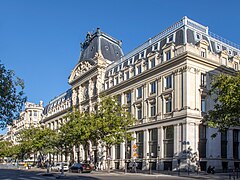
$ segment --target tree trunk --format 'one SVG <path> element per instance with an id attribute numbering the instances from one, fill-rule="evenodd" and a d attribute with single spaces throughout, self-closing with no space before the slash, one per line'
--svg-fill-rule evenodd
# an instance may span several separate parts
<path id="1" fill-rule="evenodd" d="M 109 150 L 110 152 L 110 148 L 109 147 L 105 147 L 107 148 L 107 165 L 108 167 L 107 172 L 110 173 L 110 157 L 109 154 L 110 156 Z"/>

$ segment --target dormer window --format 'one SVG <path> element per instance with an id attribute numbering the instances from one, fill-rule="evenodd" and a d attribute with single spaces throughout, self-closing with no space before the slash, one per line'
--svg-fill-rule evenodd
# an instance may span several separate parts
<path id="1" fill-rule="evenodd" d="M 228 55 L 232 55 L 232 51 L 230 49 L 228 53 L 230 54 Z"/>
<path id="2" fill-rule="evenodd" d="M 153 51 L 159 50 L 158 49 L 158 43 L 157 43 L 153 45 L 152 50 Z"/>
<path id="3" fill-rule="evenodd" d="M 173 34 L 168 37 L 168 42 L 173 42 Z"/>
<path id="4" fill-rule="evenodd" d="M 140 60 L 142 58 L 144 58 L 145 52 L 143 50 L 139 55 Z"/>
<path id="5" fill-rule="evenodd" d="M 197 33 L 196 36 L 196 37 L 199 41 L 201 38 L 200 34 Z"/>
<path id="6" fill-rule="evenodd" d="M 218 44 L 217 43 L 216 49 L 220 51 L 220 47 L 222 47 Z"/>

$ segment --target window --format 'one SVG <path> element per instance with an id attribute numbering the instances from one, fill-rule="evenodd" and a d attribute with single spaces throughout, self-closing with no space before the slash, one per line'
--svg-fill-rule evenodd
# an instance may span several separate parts
<path id="1" fill-rule="evenodd" d="M 201 48 L 201 56 L 206 58 L 206 49 L 205 48 Z"/>
<path id="2" fill-rule="evenodd" d="M 207 143 L 206 134 L 206 126 L 202 124 L 200 124 L 199 127 L 199 149 L 198 147 L 199 151 L 199 157 L 201 158 L 205 158 L 206 156 L 206 141 Z"/>
<path id="3" fill-rule="evenodd" d="M 156 67 L 155 66 L 155 58 L 151 60 L 150 61 L 150 68 Z"/>
<path id="4" fill-rule="evenodd" d="M 227 158 L 227 130 L 226 132 L 222 132 L 221 135 L 221 157 L 223 158 Z"/>
<path id="5" fill-rule="evenodd" d="M 152 94 L 156 93 L 156 81 L 155 81 L 151 83 L 150 86 L 150 94 Z"/>
<path id="6" fill-rule="evenodd" d="M 172 112 L 172 98 L 170 97 L 166 99 L 166 113 Z"/>
<path id="7" fill-rule="evenodd" d="M 30 116 L 32 116 L 32 111 L 30 111 Z"/>
<path id="8" fill-rule="evenodd" d="M 126 80 L 129 79 L 129 71 L 125 72 L 125 78 Z"/>
<path id="9" fill-rule="evenodd" d="M 37 114 L 37 111 L 34 111 L 34 115 L 36 118 Z"/>
<path id="10" fill-rule="evenodd" d="M 239 158 L 238 154 L 239 150 L 238 146 L 239 148 L 239 142 L 238 138 L 239 140 L 238 136 L 239 132 L 238 134 L 239 131 L 237 130 L 233 130 L 233 155 L 234 159 L 238 159 Z"/>
<path id="11" fill-rule="evenodd" d="M 223 57 L 221 58 L 222 62 L 222 65 L 226 66 L 227 64 L 227 58 Z"/>
<path id="12" fill-rule="evenodd" d="M 138 87 L 140 88 L 137 88 L 137 98 L 142 98 L 142 87 Z"/>
<path id="13" fill-rule="evenodd" d="M 143 158 L 143 147 L 144 149 L 143 145 L 144 147 L 143 141 L 144 143 L 144 132 L 142 131 L 138 131 L 140 132 L 136 132 L 136 140 L 137 150 L 138 158 Z"/>
<path id="14" fill-rule="evenodd" d="M 116 144 L 115 147 L 115 159 L 120 159 L 120 144 Z"/>
<path id="15" fill-rule="evenodd" d="M 144 58 L 145 52 L 143 51 L 139 54 L 139 58 Z"/>
<path id="16" fill-rule="evenodd" d="M 170 50 L 165 53 L 166 57 L 166 60 L 170 60 L 171 58 L 171 51 Z"/>
<path id="17" fill-rule="evenodd" d="M 109 88 L 109 84 L 108 80 L 105 84 L 105 89 L 108 89 Z"/>
<path id="18" fill-rule="evenodd" d="M 234 63 L 234 68 L 237 72 L 238 70 L 238 63 Z"/>
<path id="19" fill-rule="evenodd" d="M 164 156 L 165 158 L 169 157 L 173 157 L 174 151 L 173 152 L 174 146 L 174 127 L 172 126 L 168 126 L 164 128 Z"/>
<path id="20" fill-rule="evenodd" d="M 170 75 L 166 77 L 165 80 L 165 89 L 169 89 L 172 88 L 172 75 Z"/>
<path id="21" fill-rule="evenodd" d="M 140 120 L 142 119 L 142 107 L 137 107 L 137 119 Z"/>
<path id="22" fill-rule="evenodd" d="M 127 92 L 129 93 L 126 93 L 127 103 L 131 103 L 131 92 Z"/>
<path id="23" fill-rule="evenodd" d="M 201 87 L 206 87 L 206 74 L 205 73 L 201 73 Z"/>
<path id="24" fill-rule="evenodd" d="M 152 153 L 151 158 L 156 158 L 157 156 L 157 149 L 158 133 L 158 129 L 156 128 L 152 129 L 150 129 L 149 132 L 149 152 L 151 155 Z"/>
<path id="25" fill-rule="evenodd" d="M 200 34 L 197 33 L 196 36 L 197 39 L 200 40 Z"/>
<path id="26" fill-rule="evenodd" d="M 219 50 L 220 50 L 220 47 L 222 47 L 218 44 L 217 43 L 216 49 Z"/>
<path id="27" fill-rule="evenodd" d="M 127 109 L 128 108 L 127 110 L 130 114 L 131 112 L 131 91 L 126 93 Z"/>
<path id="28" fill-rule="evenodd" d="M 97 81 L 94 81 L 94 82 L 93 95 L 96 96 L 97 94 Z"/>
<path id="29" fill-rule="evenodd" d="M 206 112 L 206 101 L 205 97 L 201 97 L 201 112 L 205 112 L 204 113 Z"/>
<path id="30" fill-rule="evenodd" d="M 137 67 L 137 74 L 140 74 L 142 69 L 141 70 L 141 65 L 140 65 L 138 66 Z"/>
<path id="31" fill-rule="evenodd" d="M 117 76 L 115 79 L 115 84 L 116 86 L 119 82 L 119 80 Z"/>
<path id="32" fill-rule="evenodd" d="M 154 51 L 158 50 L 158 43 L 157 43 L 153 45 L 152 50 Z"/>
<path id="33" fill-rule="evenodd" d="M 168 37 L 168 42 L 172 42 L 173 40 L 173 34 Z"/>
<path id="34" fill-rule="evenodd" d="M 150 105 L 150 116 L 152 117 L 156 115 L 156 103 L 155 102 L 151 104 Z"/>

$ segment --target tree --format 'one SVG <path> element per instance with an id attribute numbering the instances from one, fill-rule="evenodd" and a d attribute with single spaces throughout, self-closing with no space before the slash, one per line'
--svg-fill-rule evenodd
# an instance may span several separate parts
<path id="1" fill-rule="evenodd" d="M 26 102 L 26 97 L 24 97 L 23 88 L 24 90 L 24 84 L 23 80 L 15 76 L 14 72 L 10 70 L 6 70 L 5 66 L 2 64 L 0 64 L 0 128 L 2 128 L 2 129 L 6 127 L 6 125 L 10 125 L 12 124 L 12 120 L 17 118 L 18 116 L 18 112 L 20 112 L 23 104 Z"/>
<path id="2" fill-rule="evenodd" d="M 221 74 L 215 77 L 214 78 L 211 84 L 211 89 L 208 93 L 213 97 L 215 105 L 213 110 L 210 110 L 204 119 L 210 127 L 218 128 L 218 132 L 223 132 L 227 130 L 228 128 L 240 125 L 240 92 L 240 72 L 239 72 L 234 76 L 223 74 Z M 216 133 L 211 136 L 214 137 L 217 135 Z"/>
<path id="3" fill-rule="evenodd" d="M 127 132 L 127 128 L 135 123 L 135 119 L 133 118 L 129 112 L 127 112 L 125 107 L 120 105 L 116 97 L 107 96 L 103 97 L 98 105 L 98 110 L 96 114 L 95 120 L 96 128 L 96 134 L 98 134 L 99 138 L 100 139 L 104 142 L 106 147 L 107 157 L 108 173 L 110 170 L 110 148 L 114 145 L 119 144 L 123 142 L 128 139 L 130 140 L 131 138 L 131 134 Z"/>
<path id="4" fill-rule="evenodd" d="M 10 155 L 10 148 L 9 147 L 11 146 L 11 142 L 7 141 L 0 141 L 0 159 L 5 157 L 9 157 Z"/>

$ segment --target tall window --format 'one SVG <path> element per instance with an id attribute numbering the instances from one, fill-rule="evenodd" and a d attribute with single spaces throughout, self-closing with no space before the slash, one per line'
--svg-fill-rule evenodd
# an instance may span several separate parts
<path id="1" fill-rule="evenodd" d="M 120 144 L 116 144 L 115 147 L 115 159 L 120 159 Z"/>
<path id="2" fill-rule="evenodd" d="M 97 95 L 97 81 L 94 81 L 93 96 L 94 94 L 94 96 Z"/>
<path id="3" fill-rule="evenodd" d="M 151 61 L 150 59 L 150 68 L 156 67 L 155 66 L 155 59 L 154 57 Z"/>
<path id="4" fill-rule="evenodd" d="M 199 126 L 199 149 L 198 147 L 199 151 L 199 157 L 201 158 L 205 158 L 206 156 L 206 141 L 207 143 L 206 134 L 206 126 L 201 124 Z"/>
<path id="5" fill-rule="evenodd" d="M 206 110 L 206 97 L 203 97 L 202 95 L 201 100 L 201 112 L 204 112 L 205 114 Z"/>
<path id="6" fill-rule="evenodd" d="M 137 66 L 137 74 L 140 74 L 142 71 L 141 65 Z"/>
<path id="7" fill-rule="evenodd" d="M 116 86 L 119 82 L 119 80 L 117 76 L 115 79 L 115 84 Z"/>
<path id="8" fill-rule="evenodd" d="M 128 112 L 131 113 L 131 91 L 126 93 L 126 98 L 127 102 Z"/>
<path id="9" fill-rule="evenodd" d="M 165 53 L 166 57 L 166 60 L 170 60 L 171 58 L 171 51 L 170 50 Z"/>
<path id="10" fill-rule="evenodd" d="M 201 73 L 201 87 L 206 87 L 206 74 L 205 73 Z"/>
<path id="11" fill-rule="evenodd" d="M 169 157 L 173 157 L 174 151 L 173 152 L 174 144 L 174 127 L 172 126 L 168 126 L 164 128 L 164 156 L 165 158 Z"/>
<path id="12" fill-rule="evenodd" d="M 144 58 L 144 56 L 145 54 L 143 50 L 139 55 L 140 58 Z"/>
<path id="13" fill-rule="evenodd" d="M 238 68 L 238 63 L 234 63 L 234 68 L 237 72 Z"/>
<path id="14" fill-rule="evenodd" d="M 142 119 L 142 107 L 137 107 L 137 119 L 140 120 Z"/>
<path id="15" fill-rule="evenodd" d="M 142 131 L 138 131 L 140 132 L 136 132 L 136 138 L 137 152 L 139 158 L 143 158 L 143 151 L 144 145 L 143 147 L 144 137 L 144 132 Z"/>
<path id="16" fill-rule="evenodd" d="M 227 137 L 227 131 L 223 132 L 221 134 L 221 157 L 223 158 L 227 158 L 227 142 L 228 144 Z"/>
<path id="17" fill-rule="evenodd" d="M 129 79 L 129 71 L 125 72 L 125 78 L 126 80 Z"/>
<path id="18" fill-rule="evenodd" d="M 150 82 L 150 86 L 151 90 L 150 88 L 150 94 L 152 94 L 156 93 L 156 81 L 155 81 L 151 83 Z"/>
<path id="19" fill-rule="evenodd" d="M 238 139 L 239 131 L 237 130 L 233 130 L 233 155 L 234 159 L 239 159 L 238 153 L 239 151 L 239 137 Z"/>
<path id="20" fill-rule="evenodd" d="M 155 103 L 151 103 L 150 106 L 150 116 L 152 117 L 156 115 L 156 103 L 154 102 Z"/>
<path id="21" fill-rule="evenodd" d="M 140 88 L 137 88 L 137 98 L 142 98 L 142 87 L 138 87 Z"/>
<path id="22" fill-rule="evenodd" d="M 153 153 L 151 157 L 156 158 L 157 156 L 157 150 L 158 134 L 158 129 L 156 128 L 152 129 L 150 129 L 149 132 L 149 152 L 150 154 Z"/>
<path id="23" fill-rule="evenodd" d="M 172 87 L 172 75 L 168 75 L 170 76 L 165 77 L 165 89 L 173 88 Z"/>
<path id="24" fill-rule="evenodd" d="M 105 89 L 109 89 L 109 83 L 108 80 L 105 84 Z"/>
<path id="25" fill-rule="evenodd" d="M 169 96 L 166 100 L 166 113 L 172 112 L 172 98 L 170 97 Z"/>

